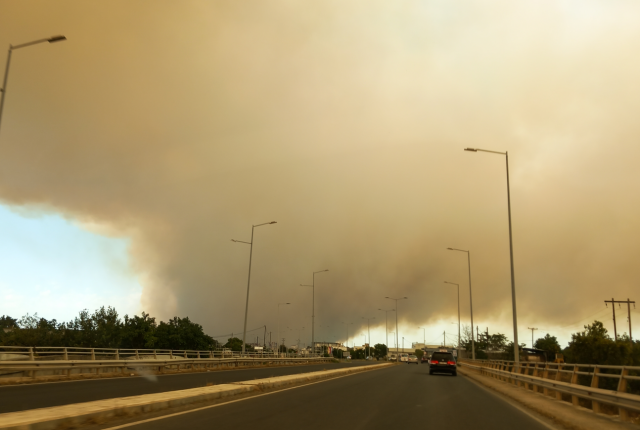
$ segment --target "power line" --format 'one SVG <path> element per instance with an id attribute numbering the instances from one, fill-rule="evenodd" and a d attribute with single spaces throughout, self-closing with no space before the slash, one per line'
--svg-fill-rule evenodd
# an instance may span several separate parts
<path id="1" fill-rule="evenodd" d="M 219 338 L 223 338 L 228 336 L 232 336 L 235 334 L 239 334 L 241 333 L 240 329 L 239 331 L 227 334 L 215 336 L 210 336 L 215 339 Z M 263 330 L 264 329 L 264 325 L 260 327 L 255 329 L 249 330 L 247 330 L 247 333 L 259 330 Z"/>

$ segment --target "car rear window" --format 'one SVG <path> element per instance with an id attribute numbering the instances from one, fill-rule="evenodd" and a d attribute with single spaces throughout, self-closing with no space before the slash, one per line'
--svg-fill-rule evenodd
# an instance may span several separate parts
<path id="1" fill-rule="evenodd" d="M 445 361 L 454 361 L 454 359 L 453 354 L 449 353 L 441 352 L 434 352 L 432 356 L 432 360 Z"/>

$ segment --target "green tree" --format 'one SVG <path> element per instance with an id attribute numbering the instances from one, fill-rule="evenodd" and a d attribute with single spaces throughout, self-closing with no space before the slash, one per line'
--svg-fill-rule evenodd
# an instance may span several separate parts
<path id="1" fill-rule="evenodd" d="M 132 318 L 125 314 L 122 330 L 122 340 L 121 347 L 131 349 L 150 349 L 155 347 L 157 342 L 156 332 L 157 326 L 155 318 L 144 312 L 142 312 L 142 316 L 134 315 Z"/>
<path id="2" fill-rule="evenodd" d="M 581 332 L 572 334 L 572 339 L 564 352 L 566 361 L 575 363 L 613 365 L 633 365 L 633 348 L 628 341 L 621 341 L 615 342 L 609 335 L 602 322 L 596 320 L 591 324 L 584 326 L 585 330 Z"/>
<path id="3" fill-rule="evenodd" d="M 534 344 L 534 348 L 540 349 L 548 352 L 552 354 L 547 358 L 553 359 L 556 353 L 560 352 L 561 349 L 556 337 L 551 335 L 548 332 L 545 337 L 537 339 Z"/>
<path id="4" fill-rule="evenodd" d="M 374 357 L 379 359 L 385 357 L 387 354 L 387 346 L 383 344 L 375 344 L 373 348 L 373 355 Z"/>
<path id="5" fill-rule="evenodd" d="M 236 337 L 232 337 L 234 338 L 229 338 L 227 343 L 222 347 L 230 349 L 233 351 L 242 351 L 242 340 Z M 253 347 L 249 345 L 245 345 L 245 351 L 249 351 L 253 350 Z M 286 346 L 285 345 L 281 345 L 281 349 L 282 347 L 286 348 Z"/>
<path id="6" fill-rule="evenodd" d="M 121 346 L 122 326 L 122 322 L 119 318 L 116 310 L 110 306 L 106 308 L 103 306 L 91 315 L 91 319 L 93 323 L 93 329 L 95 333 L 94 341 L 96 346 L 102 348 L 117 348 Z"/>
<path id="7" fill-rule="evenodd" d="M 425 352 L 424 351 L 420 349 L 416 349 L 414 353 L 417 357 L 420 361 Z"/>
<path id="8" fill-rule="evenodd" d="M 215 348 L 217 342 L 211 337 L 205 334 L 201 325 L 191 322 L 188 317 L 183 318 L 175 317 L 166 322 L 160 322 L 156 329 L 157 345 L 158 349 L 191 350 L 207 350 Z"/>

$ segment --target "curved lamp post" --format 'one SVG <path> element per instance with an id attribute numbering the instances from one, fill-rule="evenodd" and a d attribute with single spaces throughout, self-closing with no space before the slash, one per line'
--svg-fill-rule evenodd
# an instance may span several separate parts
<path id="1" fill-rule="evenodd" d="M 397 358 L 399 361 L 398 350 L 399 339 L 398 334 L 398 310 L 397 312 L 398 306 L 398 300 L 401 300 L 408 299 L 408 297 L 398 298 L 384 297 L 387 299 L 394 300 L 396 303 L 396 308 L 395 306 L 396 312 L 396 354 L 398 358 Z M 403 351 L 404 349 L 404 344 L 403 346 Z"/>
<path id="2" fill-rule="evenodd" d="M 276 221 L 269 222 L 251 226 L 252 228 L 251 241 L 249 242 L 242 241 L 231 239 L 232 242 L 248 244 L 250 245 L 250 254 L 248 276 L 247 292 L 245 312 L 242 346 L 242 356 L 245 352 L 245 344 L 247 323 L 248 313 L 249 297 L 250 283 L 251 270 L 252 256 L 252 251 L 254 232 L 255 227 L 272 224 L 276 224 Z"/>
<path id="3" fill-rule="evenodd" d="M 465 148 L 464 151 L 477 152 L 484 152 L 502 155 L 505 155 L 506 165 L 507 200 L 508 206 L 509 239 L 510 247 L 511 280 L 512 300 L 513 318 L 514 340 L 514 361 L 519 364 L 519 354 L 517 321 L 516 298 L 515 284 L 514 263 L 513 254 L 512 231 L 510 199 L 509 171 L 508 160 L 508 152 L 502 152 L 486 150 L 475 148 Z"/>
<path id="4" fill-rule="evenodd" d="M 66 40 L 66 37 L 62 35 L 58 35 L 47 38 L 25 43 L 18 45 L 9 45 L 9 47 L 5 71 L 2 88 L 0 88 L 0 92 L 2 93 L 0 97 L 0 124 L 1 122 L 3 109 L 7 86 L 8 77 L 12 52 L 13 50 L 34 45 L 47 42 L 52 43 Z"/>
<path id="5" fill-rule="evenodd" d="M 300 286 L 312 287 L 312 350 L 315 355 L 315 339 L 314 334 L 315 336 L 314 328 L 315 328 L 314 324 L 315 316 L 315 274 L 330 271 L 327 269 L 319 271 L 313 272 L 312 279 L 312 285 L 308 285 L 300 284 Z"/>

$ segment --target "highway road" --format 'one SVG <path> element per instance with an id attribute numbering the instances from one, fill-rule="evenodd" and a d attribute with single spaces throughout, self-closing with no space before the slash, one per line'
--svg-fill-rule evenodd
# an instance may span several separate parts
<path id="1" fill-rule="evenodd" d="M 166 417 L 155 418 L 151 421 L 126 423 L 126 429 L 137 430 L 199 429 L 223 428 L 228 429 L 272 429 L 291 428 L 318 429 L 337 428 L 354 430 L 359 429 L 451 429 L 498 430 L 502 429 L 541 430 L 550 428 L 463 376 L 429 375 L 427 365 L 399 365 L 386 368 L 275 392 Z"/>
<path id="2" fill-rule="evenodd" d="M 315 365 L 285 366 L 262 368 L 230 370 L 141 377 L 108 378 L 102 379 L 30 384 L 26 385 L 0 386 L 0 413 L 4 413 L 99 400 L 113 398 L 172 391 L 193 388 L 203 387 L 208 383 L 220 384 L 316 371 L 324 369 L 332 369 L 380 363 L 376 361 L 370 362 L 358 361 L 347 363 L 326 363 Z"/>

